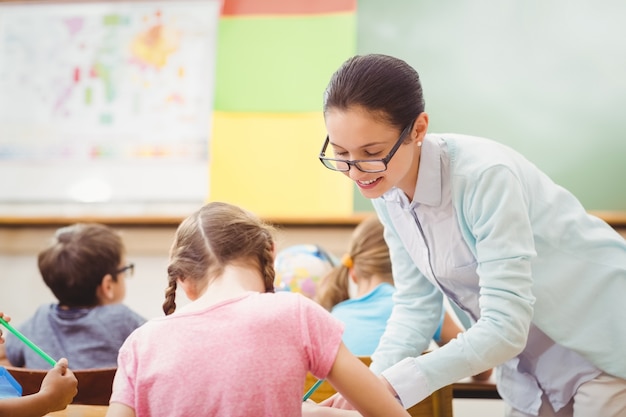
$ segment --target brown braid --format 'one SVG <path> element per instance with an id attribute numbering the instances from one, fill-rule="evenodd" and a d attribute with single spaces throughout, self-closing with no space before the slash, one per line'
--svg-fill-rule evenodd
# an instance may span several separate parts
<path id="1" fill-rule="evenodd" d="M 175 301 L 177 286 L 177 279 L 170 276 L 169 281 L 169 285 L 165 291 L 165 301 L 162 306 L 165 315 L 169 315 L 173 313 L 176 309 L 176 305 Z"/>
<path id="2" fill-rule="evenodd" d="M 274 281 L 275 277 L 274 262 L 274 245 L 272 237 L 268 232 L 265 248 L 261 261 L 266 292 L 274 293 Z"/>

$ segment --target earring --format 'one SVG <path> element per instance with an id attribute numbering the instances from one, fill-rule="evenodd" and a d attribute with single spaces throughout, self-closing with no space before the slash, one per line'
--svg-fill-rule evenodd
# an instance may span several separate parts
<path id="1" fill-rule="evenodd" d="M 417 146 L 420 147 L 422 146 L 422 142 L 420 140 L 418 143 L 417 141 Z"/>

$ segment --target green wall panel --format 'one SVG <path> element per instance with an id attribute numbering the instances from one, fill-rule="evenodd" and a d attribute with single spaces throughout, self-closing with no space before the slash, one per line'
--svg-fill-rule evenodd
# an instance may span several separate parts
<path id="1" fill-rule="evenodd" d="M 323 92 L 332 74 L 343 61 L 353 54 L 356 49 L 356 14 L 335 14 L 314 16 L 226 18 L 220 18 L 216 76 L 215 111 L 255 112 L 308 112 L 321 110 Z"/>

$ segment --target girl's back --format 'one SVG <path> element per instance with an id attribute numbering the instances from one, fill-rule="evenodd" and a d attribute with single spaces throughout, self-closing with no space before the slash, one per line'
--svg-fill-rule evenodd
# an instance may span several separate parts
<path id="1" fill-rule="evenodd" d="M 300 416 L 303 382 L 308 371 L 320 378 L 325 378 L 332 366 L 341 340 L 342 326 L 338 321 L 329 321 L 326 312 L 314 302 L 298 294 L 290 293 L 251 293 L 191 312 L 184 309 L 165 318 L 154 320 L 137 330 L 122 347 L 112 400 L 121 402 L 135 409 L 137 416 L 215 415 L 244 416 L 253 415 Z"/>

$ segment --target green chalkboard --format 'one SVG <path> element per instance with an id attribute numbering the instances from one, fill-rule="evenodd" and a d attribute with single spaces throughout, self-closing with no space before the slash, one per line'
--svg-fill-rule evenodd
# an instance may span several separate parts
<path id="1" fill-rule="evenodd" d="M 423 83 L 431 132 L 454 132 L 488 137 L 517 149 L 560 184 L 574 193 L 588 210 L 626 211 L 626 24 L 626 2 L 619 0 L 590 1 L 576 0 L 545 2 L 536 1 L 480 0 L 467 1 L 359 0 L 357 4 L 357 53 L 384 53 L 404 59 L 418 70 Z M 359 195 L 355 203 L 355 211 L 368 206 Z"/>

